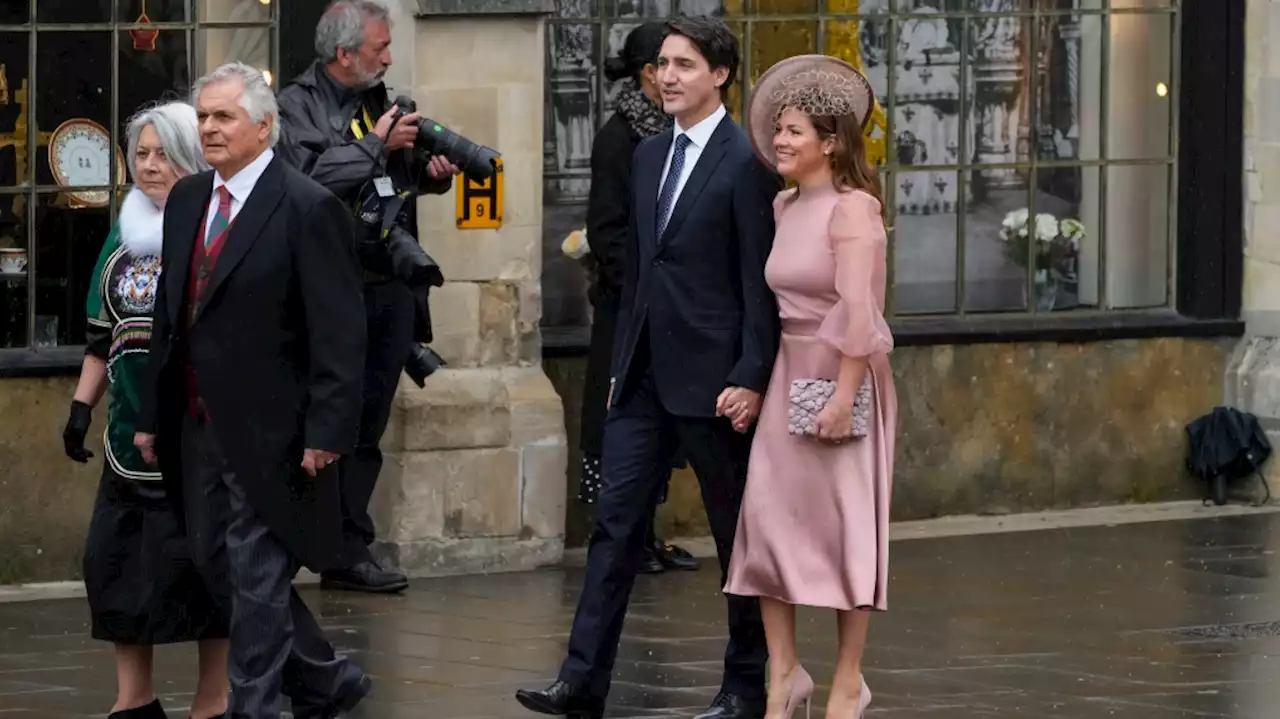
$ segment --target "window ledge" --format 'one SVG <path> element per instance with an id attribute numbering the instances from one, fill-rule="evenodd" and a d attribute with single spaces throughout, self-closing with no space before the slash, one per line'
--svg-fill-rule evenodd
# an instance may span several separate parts
<path id="1" fill-rule="evenodd" d="M 1043 316 L 1019 316 L 979 315 L 935 317 L 900 317 L 891 322 L 896 347 L 1023 342 L 1090 342 L 1127 339 L 1240 337 L 1244 334 L 1245 322 L 1234 319 L 1191 319 L 1166 310 L 1097 314 L 1055 314 Z M 544 357 L 586 356 L 588 350 L 589 328 L 543 328 Z"/>
<path id="2" fill-rule="evenodd" d="M 85 346 L 67 346 L 40 350 L 22 349 L 0 350 L 0 378 L 33 378 L 77 376 L 82 366 L 85 350 Z"/>

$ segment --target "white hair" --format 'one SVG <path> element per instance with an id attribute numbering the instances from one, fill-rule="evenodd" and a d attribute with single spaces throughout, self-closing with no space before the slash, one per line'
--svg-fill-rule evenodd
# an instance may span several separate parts
<path id="1" fill-rule="evenodd" d="M 254 123 L 262 123 L 269 116 L 273 119 L 268 145 L 274 147 L 280 138 L 280 122 L 278 106 L 275 95 L 261 71 L 241 62 L 232 62 L 220 66 L 197 80 L 192 86 L 192 102 L 197 105 L 201 91 L 208 85 L 220 82 L 233 81 L 239 82 L 242 88 L 238 102 Z"/>
<path id="2" fill-rule="evenodd" d="M 168 162 L 181 175 L 190 175 L 210 169 L 201 149 L 196 112 L 190 104 L 183 102 L 171 102 L 143 108 L 130 119 L 126 129 L 128 154 L 126 160 L 130 175 L 136 179 L 135 160 L 142 131 L 149 126 L 155 130 Z"/>
<path id="3" fill-rule="evenodd" d="M 368 20 L 376 20 L 392 24 L 392 9 L 385 0 L 335 0 L 326 9 L 316 26 L 314 45 L 317 56 L 326 63 L 337 59 L 337 51 L 341 49 L 354 53 L 365 43 L 365 26 Z"/>

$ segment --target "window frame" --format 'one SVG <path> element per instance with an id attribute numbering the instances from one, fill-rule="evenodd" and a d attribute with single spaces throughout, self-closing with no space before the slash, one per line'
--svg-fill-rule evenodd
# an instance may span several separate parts
<path id="1" fill-rule="evenodd" d="M 752 11 L 723 16 L 726 22 L 742 26 L 743 56 L 738 78 L 745 84 L 755 73 L 750 48 L 756 24 L 792 20 L 816 25 L 815 47 L 824 52 L 829 23 L 875 20 L 886 23 L 893 39 L 906 18 L 968 18 L 1021 17 L 1032 23 L 1045 16 L 1100 17 L 1104 55 L 1101 67 L 1102 148 L 1097 159 L 1043 160 L 1034 149 L 1025 159 L 1008 165 L 1027 171 L 1029 184 L 1034 188 L 1038 171 L 1047 167 L 1098 168 L 1101 224 L 1096 230 L 1098 246 L 1099 307 L 1040 313 L 1032 306 L 1023 311 L 979 312 L 965 311 L 965 221 L 956 222 L 955 309 L 929 314 L 895 314 L 892 284 L 887 299 L 890 324 L 900 345 L 1025 341 L 1086 341 L 1111 338 L 1240 336 L 1244 328 L 1240 316 L 1242 273 L 1244 9 L 1236 5 L 1174 0 L 1166 7 L 1112 7 L 1114 1 L 1100 0 L 1097 8 L 1044 9 L 1034 0 L 1015 11 L 985 12 L 970 10 L 904 15 L 895 10 L 852 14 L 816 10 L 789 14 L 763 14 Z M 1164 158 L 1116 159 L 1106 155 L 1110 19 L 1119 15 L 1172 15 L 1169 152 Z M 1106 309 L 1106 167 L 1145 167 L 1170 167 L 1165 305 L 1138 309 Z M 612 0 L 597 0 L 591 16 L 555 18 L 549 24 L 593 25 L 601 38 L 595 48 L 597 67 L 603 62 L 611 26 L 664 19 L 656 17 L 618 17 L 604 11 L 615 7 Z M 586 348 L 589 328 L 544 326 L 544 356 L 583 354 Z M 993 165 L 963 162 L 943 165 L 898 165 L 890 143 L 885 172 L 954 171 L 962 189 L 969 172 Z M 895 73 L 888 72 L 887 107 L 888 135 L 894 134 Z M 597 79 L 594 90 L 596 118 L 605 117 L 607 83 Z M 589 178 L 588 169 L 565 172 L 548 171 L 543 179 Z M 959 48 L 961 78 L 970 72 L 967 32 Z M 1182 128 L 1207 125 L 1221 130 L 1192 137 Z M 732 111 L 744 118 L 748 94 L 742 91 Z M 896 67 L 897 42 L 889 42 L 885 65 Z M 1034 287 L 1034 263 L 1028 263 L 1028 290 Z M 1035 213 L 1035 192 L 1028 192 L 1029 211 Z M 1034 54 L 1038 32 L 1032 32 L 1028 41 Z M 962 117 L 971 98 L 961 96 Z M 1032 96 L 1039 80 L 1032 72 Z M 893 274 L 893 242 L 888 259 Z"/>
<path id="2" fill-rule="evenodd" d="M 187 67 L 192 79 L 212 69 L 197 61 L 205 56 L 208 30 L 267 29 L 270 43 L 269 60 L 273 86 L 279 86 L 281 0 L 271 0 L 269 21 L 200 20 L 202 0 L 185 0 L 185 21 L 169 21 L 140 24 L 121 16 L 121 0 L 111 0 L 109 20 L 101 22 L 59 23 L 37 21 L 40 0 L 29 0 L 27 22 L 19 24 L 0 24 L 0 32 L 26 35 L 29 67 L 27 80 L 29 97 L 34 98 L 39 93 L 37 66 L 39 41 L 42 34 L 68 32 L 105 32 L 111 34 L 111 88 L 110 117 L 119 118 L 120 70 L 121 39 L 131 30 L 182 31 L 187 35 Z M 36 102 L 32 98 L 25 109 L 29 159 L 26 178 L 18 178 L 20 184 L 0 188 L 0 198 L 19 196 L 26 198 L 28 217 L 26 222 L 27 278 L 26 346 L 0 348 L 0 377 L 65 375 L 79 372 L 86 345 L 80 344 L 41 348 L 31 345 L 36 323 L 36 291 L 39 269 L 37 260 L 38 228 L 34 213 L 41 197 L 61 192 L 81 190 L 101 190 L 111 193 L 108 208 L 111 227 L 117 222 L 121 199 L 133 183 L 87 186 L 40 185 L 36 183 L 38 168 L 34 159 L 40 130 L 36 122 Z M 124 152 L 124 127 L 108 127 L 113 146 Z M 109 158 L 109 178 L 115 178 L 119 172 L 114 151 Z"/>

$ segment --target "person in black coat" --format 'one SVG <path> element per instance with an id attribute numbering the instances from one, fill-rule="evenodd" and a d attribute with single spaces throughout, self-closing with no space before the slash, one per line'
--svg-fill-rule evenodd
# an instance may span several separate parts
<path id="1" fill-rule="evenodd" d="M 281 694 L 288 694 L 296 717 L 336 716 L 353 708 L 370 690 L 370 681 L 348 658 L 336 654 L 291 583 L 301 566 L 320 573 L 342 563 L 344 547 L 336 460 L 355 449 L 359 422 L 366 329 L 353 223 L 349 210 L 333 194 L 273 154 L 280 130 L 275 96 L 259 70 L 233 62 L 198 80 L 193 91 L 205 158 L 214 170 L 179 179 L 168 196 L 163 223 L 162 276 L 156 289 L 148 379 L 142 388 L 134 443 L 147 463 L 159 466 L 166 489 L 181 517 L 195 568 L 230 623 L 230 717 L 278 717 Z"/>
<path id="2" fill-rule="evenodd" d="M 670 128 L 671 119 L 662 112 L 655 65 L 666 32 L 664 24 L 654 21 L 634 28 L 627 36 L 621 55 L 605 62 L 606 79 L 619 83 L 615 112 L 599 131 L 593 141 L 591 164 L 592 171 L 587 220 L 587 236 L 595 262 L 589 295 L 594 307 L 590 349 L 583 396 L 580 448 L 584 455 L 578 501 L 593 505 L 598 491 L 614 335 L 623 285 L 623 262 L 630 223 L 632 154 L 642 140 Z M 697 570 L 698 562 L 683 548 L 666 543 L 657 537 L 654 518 L 650 517 L 642 573 L 661 573 L 666 569 Z M 669 468 L 660 503 L 665 502 L 670 476 Z M 683 467 L 686 463 L 678 456 L 672 466 Z"/>

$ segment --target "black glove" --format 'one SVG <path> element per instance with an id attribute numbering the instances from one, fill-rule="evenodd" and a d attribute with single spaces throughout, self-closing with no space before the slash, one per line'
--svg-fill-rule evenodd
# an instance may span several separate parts
<path id="1" fill-rule="evenodd" d="M 82 402 L 73 399 L 68 420 L 63 432 L 63 436 L 65 451 L 68 457 L 80 463 L 85 463 L 95 455 L 84 447 L 84 442 L 92 421 L 92 407 Z"/>

